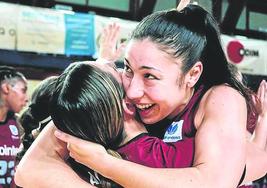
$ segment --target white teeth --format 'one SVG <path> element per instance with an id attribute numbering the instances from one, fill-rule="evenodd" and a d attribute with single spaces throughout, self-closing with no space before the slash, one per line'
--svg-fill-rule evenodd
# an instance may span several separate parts
<path id="1" fill-rule="evenodd" d="M 142 110 L 143 109 L 145 109 L 150 107 L 154 104 L 146 104 L 142 105 L 140 104 L 136 104 L 136 107 Z"/>

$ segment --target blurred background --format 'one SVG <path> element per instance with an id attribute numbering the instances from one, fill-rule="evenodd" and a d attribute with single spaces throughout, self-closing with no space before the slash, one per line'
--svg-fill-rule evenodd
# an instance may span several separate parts
<path id="1" fill-rule="evenodd" d="M 49 76 L 60 74 L 62 70 L 74 61 L 89 60 L 93 60 L 97 58 L 98 45 L 97 42 L 102 29 L 110 22 L 116 22 L 121 24 L 122 32 L 121 40 L 127 40 L 132 30 L 138 22 L 144 17 L 154 11 L 175 8 L 178 4 L 180 0 L 5 0 L 0 2 L 0 64 L 14 66 L 22 72 L 30 81 L 29 94 L 38 82 Z M 267 0 L 198 0 L 193 2 L 205 7 L 208 11 L 212 13 L 217 20 L 220 26 L 222 34 L 222 41 L 226 55 L 230 63 L 236 64 L 239 70 L 244 74 L 248 84 L 254 90 L 258 88 L 259 82 L 267 77 L 267 54 L 264 49 L 267 49 Z"/>

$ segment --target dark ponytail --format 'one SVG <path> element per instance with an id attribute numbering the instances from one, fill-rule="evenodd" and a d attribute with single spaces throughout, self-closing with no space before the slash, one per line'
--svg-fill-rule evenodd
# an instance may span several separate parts
<path id="1" fill-rule="evenodd" d="M 209 13 L 201 7 L 197 5 L 190 4 L 180 11 L 174 10 L 162 11 L 156 12 L 148 16 L 141 21 L 133 32 L 132 37 L 133 40 L 142 40 L 147 38 L 158 45 L 162 50 L 175 58 L 180 58 L 182 61 L 182 72 L 185 74 L 192 68 L 197 61 L 201 61 L 203 65 L 203 72 L 195 87 L 196 88 L 203 84 L 206 90 L 216 85 L 226 84 L 240 92 L 246 98 L 249 113 L 255 112 L 255 108 L 253 104 L 250 90 L 241 83 L 231 71 L 221 44 L 219 28 L 217 23 L 210 13 Z"/>

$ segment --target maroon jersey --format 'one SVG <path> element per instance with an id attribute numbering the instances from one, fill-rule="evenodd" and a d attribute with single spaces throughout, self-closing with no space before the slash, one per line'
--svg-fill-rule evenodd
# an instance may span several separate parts
<path id="1" fill-rule="evenodd" d="M 0 122 L 0 188 L 11 188 L 15 187 L 14 180 L 13 181 L 15 166 L 15 161 L 16 155 L 19 149 L 20 141 L 19 132 L 17 127 L 17 123 L 13 113 L 8 113 L 6 120 L 4 122 Z"/>
<path id="2" fill-rule="evenodd" d="M 181 114 L 178 115 L 173 122 L 168 123 L 165 121 L 158 124 L 154 126 L 149 126 L 148 128 L 154 127 L 148 131 L 154 136 L 150 136 L 145 133 L 139 135 L 124 145 L 119 147 L 117 151 L 121 154 L 124 159 L 140 164 L 151 167 L 164 168 L 162 167 L 171 168 L 176 168 L 191 167 L 193 163 L 195 146 L 194 143 L 194 138 L 196 131 L 194 124 L 194 113 L 197 107 L 200 100 L 204 93 L 203 87 L 200 87 L 194 94 L 186 107 Z M 91 170 L 86 167 L 83 169 L 79 163 L 79 168 L 74 168 L 74 164 L 72 166 L 85 180 L 89 182 L 93 185 L 98 187 L 101 183 L 100 184 L 99 174 Z"/>
<path id="3" fill-rule="evenodd" d="M 182 168 L 187 166 L 187 164 L 193 164 L 193 150 L 191 149 L 194 145 L 194 139 L 189 139 L 185 140 L 185 143 L 180 142 L 170 143 L 165 143 L 160 138 L 152 137 L 145 133 L 139 135 L 130 141 L 126 144 L 120 147 L 117 151 L 121 154 L 124 159 L 140 164 L 151 167 L 160 168 Z"/>
<path id="4" fill-rule="evenodd" d="M 238 187 L 240 188 L 254 188 L 254 187 L 251 182 L 251 185 L 244 185 Z M 256 186 L 255 185 L 255 187 L 256 187 Z"/>
<path id="5" fill-rule="evenodd" d="M 184 142 L 183 141 L 189 138 L 195 137 L 196 131 L 195 125 L 194 122 L 195 114 L 202 96 L 204 95 L 206 91 L 203 86 L 201 86 L 197 89 L 187 105 L 183 111 L 176 117 L 172 123 L 168 126 L 163 138 L 164 141 L 169 143 L 180 141 Z"/>
<path id="6" fill-rule="evenodd" d="M 191 167 L 193 163 L 195 146 L 194 143 L 194 138 L 196 131 L 194 123 L 194 119 L 195 111 L 205 91 L 202 85 L 194 94 L 189 102 L 183 111 L 176 117 L 174 121 L 166 125 L 165 126 L 165 131 L 163 139 L 158 138 L 149 136 L 146 134 L 142 134 L 138 136 L 126 144 L 120 147 L 118 151 L 124 158 L 130 161 L 147 166 L 162 168 L 160 167 L 174 168 L 178 168 Z M 158 136 L 157 134 L 153 136 Z M 155 133 L 156 131 L 152 132 Z"/>

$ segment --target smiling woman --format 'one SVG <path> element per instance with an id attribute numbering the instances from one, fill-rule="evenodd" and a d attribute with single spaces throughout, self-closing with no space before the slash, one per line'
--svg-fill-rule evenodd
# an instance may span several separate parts
<path id="1" fill-rule="evenodd" d="M 107 155 L 94 144 L 90 144 L 61 133 L 56 135 L 62 140 L 68 142 L 70 153 L 78 161 L 108 177 L 125 187 L 171 187 L 176 184 L 182 187 L 236 187 L 243 181 L 246 170 L 246 149 L 247 145 L 246 136 L 247 113 L 254 109 L 249 90 L 232 74 L 222 48 L 217 25 L 211 15 L 202 8 L 196 5 L 189 5 L 179 11 L 175 10 L 156 12 L 143 19 L 134 30 L 126 51 L 125 60 L 125 67 L 122 75 L 123 85 L 129 101 L 136 107 L 138 116 L 149 128 L 154 135 L 159 137 L 163 135 L 164 141 L 185 143 L 186 139 L 195 138 L 195 142 L 192 147 L 194 154 L 194 162 L 183 169 L 153 169 L 123 161 Z M 246 176 L 246 181 L 251 179 L 250 168 Z M 228 157 L 223 154 L 226 150 L 232 154 Z M 175 139 L 171 139 L 171 134 L 175 131 Z M 99 151 L 96 155 L 91 155 L 93 151 Z M 157 126 L 160 121 L 161 129 Z M 266 169 L 262 169 L 262 176 Z M 223 98 L 228 100 L 220 100 Z"/>
<path id="2" fill-rule="evenodd" d="M 0 170 L 1 168 L 0 177 L 0 187 L 14 187 L 15 185 L 13 178 L 16 163 L 15 159 L 20 145 L 20 136 L 22 136 L 22 132 L 19 132 L 19 126 L 15 114 L 21 111 L 21 110 L 26 104 L 28 100 L 26 92 L 27 90 L 27 82 L 25 78 L 22 74 L 11 67 L 5 66 L 0 66 L 0 146 L 1 150 L 0 157 Z"/>
<path id="3" fill-rule="evenodd" d="M 246 138 L 247 113 L 254 109 L 249 90 L 241 83 L 231 71 L 228 64 L 221 45 L 217 24 L 208 12 L 196 5 L 189 5 L 179 10 L 170 10 L 153 13 L 141 21 L 134 31 L 126 51 L 125 60 L 125 67 L 122 76 L 123 84 L 130 107 L 135 107 L 137 119 L 143 121 L 154 136 L 160 138 L 168 146 L 175 149 L 176 144 L 185 149 L 190 155 L 186 155 L 184 151 L 173 156 L 168 156 L 173 150 L 163 150 L 158 143 L 152 146 L 156 148 L 169 160 L 194 159 L 180 168 L 174 166 L 170 169 L 147 167 L 114 157 L 108 154 L 106 145 L 102 146 L 98 144 L 82 140 L 62 132 L 56 131 L 56 136 L 66 143 L 70 156 L 82 164 L 125 187 L 172 187 L 176 185 L 189 188 L 198 187 L 209 188 L 218 187 L 225 188 L 236 187 L 243 181 L 249 181 L 266 173 L 266 152 L 250 145 Z M 55 155 L 50 156 L 45 147 L 49 147 L 49 151 L 57 153 L 58 149 L 50 146 L 54 144 L 58 147 L 58 140 L 52 137 L 56 141 L 48 146 L 44 144 L 45 137 L 53 135 L 53 129 L 50 127 L 36 145 L 43 149 L 34 148 L 27 156 L 19 167 L 16 175 L 18 181 L 24 182 L 26 188 L 30 181 L 20 175 L 23 170 L 28 171 L 34 169 L 33 162 L 37 165 L 39 171 L 34 171 L 34 179 L 41 185 L 48 184 L 52 179 L 42 181 L 41 174 L 49 174 L 47 170 L 54 171 L 56 165 L 69 170 L 62 162 L 62 158 Z M 68 185 L 90 187 L 85 185 L 83 181 L 74 176 L 72 171 L 64 170 L 62 175 L 57 168 L 57 177 L 61 179 L 71 179 L 74 181 L 60 182 L 62 186 Z M 136 153 L 141 156 L 140 161 L 150 157 L 156 161 L 160 158 L 151 150 L 144 152 L 144 148 L 148 146 L 147 142 L 133 145 L 140 148 Z M 257 173 L 253 174 L 254 170 L 251 165 L 251 155 L 248 151 L 255 154 L 253 159 L 262 159 Z M 40 170 L 44 163 L 51 168 L 45 168 L 46 172 Z M 48 159 L 41 164 L 38 160 L 44 158 Z M 124 129 L 134 129 L 131 125 Z M 195 141 L 186 145 L 190 139 Z M 232 155 L 224 155 L 226 151 Z M 77 80 L 81 78 L 80 73 L 78 78 L 73 79 Z M 126 115 L 125 120 L 130 120 Z"/>

